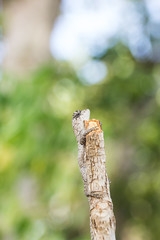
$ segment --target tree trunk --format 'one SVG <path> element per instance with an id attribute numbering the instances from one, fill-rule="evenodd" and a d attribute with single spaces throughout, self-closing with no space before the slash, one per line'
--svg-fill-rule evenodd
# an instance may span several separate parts
<path id="1" fill-rule="evenodd" d="M 53 27 L 54 21 L 59 13 L 60 0 L 3 0 L 3 15 L 4 23 L 3 29 L 5 49 L 5 55 L 3 63 L 3 68 L 8 71 L 19 73 L 25 73 L 38 67 L 39 64 L 42 64 L 51 59 L 49 44 L 51 31 Z"/>

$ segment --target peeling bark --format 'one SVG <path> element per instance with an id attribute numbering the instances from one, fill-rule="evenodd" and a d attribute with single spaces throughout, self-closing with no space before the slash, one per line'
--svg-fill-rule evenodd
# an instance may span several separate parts
<path id="1" fill-rule="evenodd" d="M 86 140 L 86 160 L 87 176 L 88 198 L 89 203 L 90 207 L 90 220 L 91 240 L 115 240 L 115 219 L 113 211 L 113 205 L 110 194 L 109 180 L 107 176 L 106 171 L 105 165 L 106 159 L 104 148 L 104 143 L 103 132 L 93 131 L 87 135 Z"/>
<path id="2" fill-rule="evenodd" d="M 103 132 L 101 128 L 99 120 L 94 119 L 89 121 L 84 121 L 84 132 L 94 127 L 98 127 L 98 129 L 92 131 L 86 135 L 86 142 L 84 148 L 84 152 L 83 157 L 84 155 L 83 163 L 83 169 L 85 165 L 86 181 L 84 185 L 86 189 L 85 192 L 89 202 L 90 210 L 90 222 L 91 240 L 115 240 L 115 234 L 116 224 L 115 217 L 113 211 L 113 205 L 112 200 L 110 195 L 110 191 L 109 180 L 107 175 L 105 166 L 106 158 L 104 147 L 104 143 Z M 78 130 L 82 132 L 82 128 Z"/>

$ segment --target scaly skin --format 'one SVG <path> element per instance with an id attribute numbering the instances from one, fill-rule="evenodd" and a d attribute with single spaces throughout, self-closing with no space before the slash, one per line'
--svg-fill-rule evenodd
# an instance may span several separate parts
<path id="1" fill-rule="evenodd" d="M 87 121 L 89 121 L 90 114 L 90 110 L 88 109 L 84 109 L 86 110 L 79 110 L 74 112 L 73 115 L 72 121 L 72 125 L 74 132 L 78 145 L 78 162 L 81 174 L 83 179 L 84 185 L 84 189 L 86 196 L 87 194 L 86 188 L 87 190 L 86 181 L 86 171 L 85 160 L 86 162 L 85 155 L 85 143 L 86 135 L 97 128 L 97 127 L 92 128 L 88 130 L 85 130 L 84 123 L 85 119 Z"/>

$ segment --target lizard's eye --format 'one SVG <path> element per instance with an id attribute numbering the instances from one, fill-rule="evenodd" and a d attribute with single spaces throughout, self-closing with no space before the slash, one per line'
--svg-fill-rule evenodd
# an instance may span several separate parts
<path id="1" fill-rule="evenodd" d="M 73 114 L 73 118 L 77 118 L 76 119 L 81 115 L 81 111 L 79 110 L 75 111 Z"/>

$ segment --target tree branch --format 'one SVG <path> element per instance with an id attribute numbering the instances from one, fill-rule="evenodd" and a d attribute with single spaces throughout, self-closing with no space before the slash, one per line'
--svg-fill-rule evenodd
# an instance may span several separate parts
<path id="1" fill-rule="evenodd" d="M 91 240 L 115 240 L 115 230 L 116 226 L 115 222 L 115 217 L 113 211 L 113 205 L 110 193 L 109 179 L 108 178 L 105 165 L 106 159 L 104 147 L 104 142 L 103 133 L 100 122 L 94 119 L 89 121 L 85 120 L 84 123 L 84 130 L 85 134 L 89 129 L 94 129 L 86 135 L 86 139 L 85 144 L 83 150 L 84 151 L 83 158 L 83 172 L 85 170 L 85 176 L 86 176 L 84 184 L 85 189 L 85 193 L 88 199 L 90 208 L 90 222 Z M 79 133 L 80 135 L 83 129 L 79 129 Z"/>

